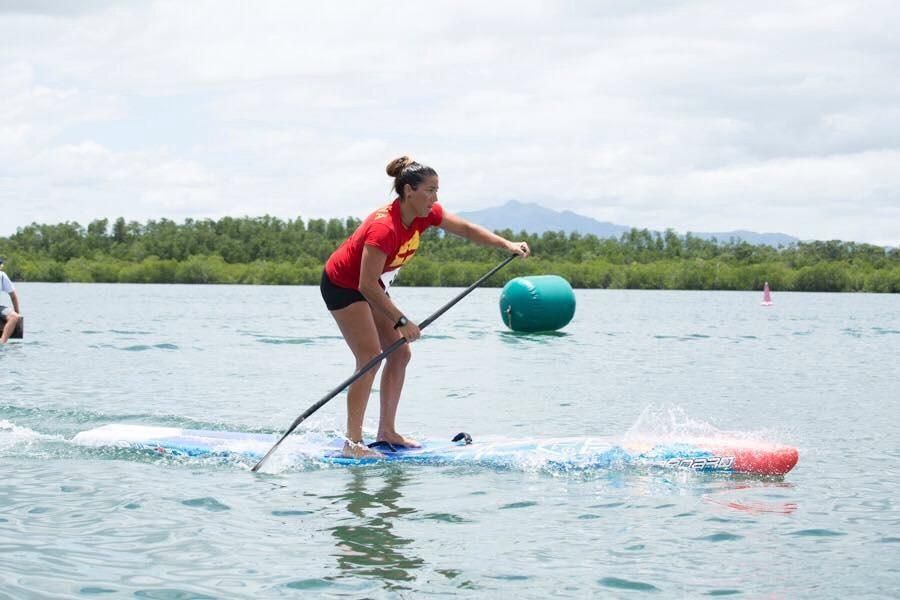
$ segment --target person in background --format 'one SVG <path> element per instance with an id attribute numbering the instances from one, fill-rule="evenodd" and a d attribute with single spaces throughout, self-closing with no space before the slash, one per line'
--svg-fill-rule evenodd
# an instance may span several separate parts
<path id="1" fill-rule="evenodd" d="M 435 170 L 403 156 L 390 162 L 385 170 L 392 179 L 396 198 L 367 217 L 353 234 L 334 251 L 326 263 L 320 286 L 322 296 L 355 358 L 358 370 L 402 336 L 412 343 L 421 336 L 420 329 L 394 302 L 388 292 L 390 281 L 398 269 L 412 259 L 419 246 L 421 233 L 433 225 L 477 244 L 493 247 L 525 257 L 531 253 L 526 243 L 510 241 L 447 211 L 437 202 L 438 176 Z M 411 352 L 407 343 L 385 359 L 380 386 L 380 418 L 375 447 L 380 443 L 390 446 L 418 447 L 418 443 L 398 433 L 394 424 Z M 362 428 L 366 406 L 376 373 L 374 368 L 350 386 L 347 398 L 347 427 L 343 455 L 351 458 L 380 457 L 381 453 L 362 443 Z"/>
<path id="2" fill-rule="evenodd" d="M 0 305 L 0 326 L 2 326 L 2 332 L 0 332 L 0 344 L 5 344 L 8 340 L 15 330 L 20 318 L 20 309 L 18 296 L 11 280 L 3 270 L 5 259 L 0 258 L 0 291 L 8 294 L 11 300 L 12 308 Z"/>

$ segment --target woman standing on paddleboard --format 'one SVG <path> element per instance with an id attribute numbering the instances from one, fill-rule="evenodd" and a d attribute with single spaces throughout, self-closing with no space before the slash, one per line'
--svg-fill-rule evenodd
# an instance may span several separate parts
<path id="1" fill-rule="evenodd" d="M 357 229 L 330 257 L 326 263 L 320 286 L 323 298 L 356 360 L 357 370 L 402 336 L 412 343 L 422 335 L 417 324 L 408 319 L 387 293 L 387 287 L 397 270 L 412 259 L 419 245 L 422 232 L 434 226 L 479 244 L 498 248 L 525 257 L 531 252 L 525 242 L 512 242 L 444 210 L 437 200 L 438 176 L 435 170 L 403 156 L 387 164 L 387 174 L 394 179 L 395 200 L 368 216 Z M 385 359 L 380 388 L 380 420 L 376 439 L 390 444 L 417 447 L 418 443 L 397 433 L 395 420 L 406 372 L 411 355 L 409 344 L 405 344 Z M 352 384 L 348 391 L 346 440 L 343 450 L 345 456 L 357 458 L 382 455 L 363 443 L 362 428 L 366 406 L 376 372 L 374 368 Z"/>

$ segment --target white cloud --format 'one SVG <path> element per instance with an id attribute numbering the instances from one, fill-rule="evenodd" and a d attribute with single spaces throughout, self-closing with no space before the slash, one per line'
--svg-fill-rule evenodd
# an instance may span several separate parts
<path id="1" fill-rule="evenodd" d="M 530 2 L 341 3 L 91 2 L 74 11 L 53 3 L 0 2 L 0 177 L 4 215 L 0 236 L 32 221 L 90 220 L 97 217 L 174 218 L 270 213 L 284 217 L 362 216 L 387 198 L 390 181 L 382 170 L 389 159 L 405 152 L 432 164 L 441 174 L 443 199 L 451 210 L 469 210 L 518 198 L 639 227 L 709 230 L 748 229 L 785 232 L 805 238 L 837 238 L 899 244 L 897 159 L 900 155 L 900 43 L 893 30 L 900 11 L 892 2 L 834 2 L 666 2 L 662 3 Z"/>

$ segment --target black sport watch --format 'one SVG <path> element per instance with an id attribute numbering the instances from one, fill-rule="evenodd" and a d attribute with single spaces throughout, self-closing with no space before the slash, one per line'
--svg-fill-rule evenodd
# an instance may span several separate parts
<path id="1" fill-rule="evenodd" d="M 395 330 L 408 324 L 408 320 L 405 316 L 401 315 L 393 327 Z"/>

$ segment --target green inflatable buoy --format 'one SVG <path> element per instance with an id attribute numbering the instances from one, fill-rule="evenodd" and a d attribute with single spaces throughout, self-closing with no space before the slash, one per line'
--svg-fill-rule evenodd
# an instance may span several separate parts
<path id="1" fill-rule="evenodd" d="M 555 331 L 567 325 L 575 314 L 575 297 L 572 287 L 564 278 L 554 275 L 517 277 L 505 284 L 500 297 L 500 309 L 503 322 L 514 331 L 529 332 Z"/>

